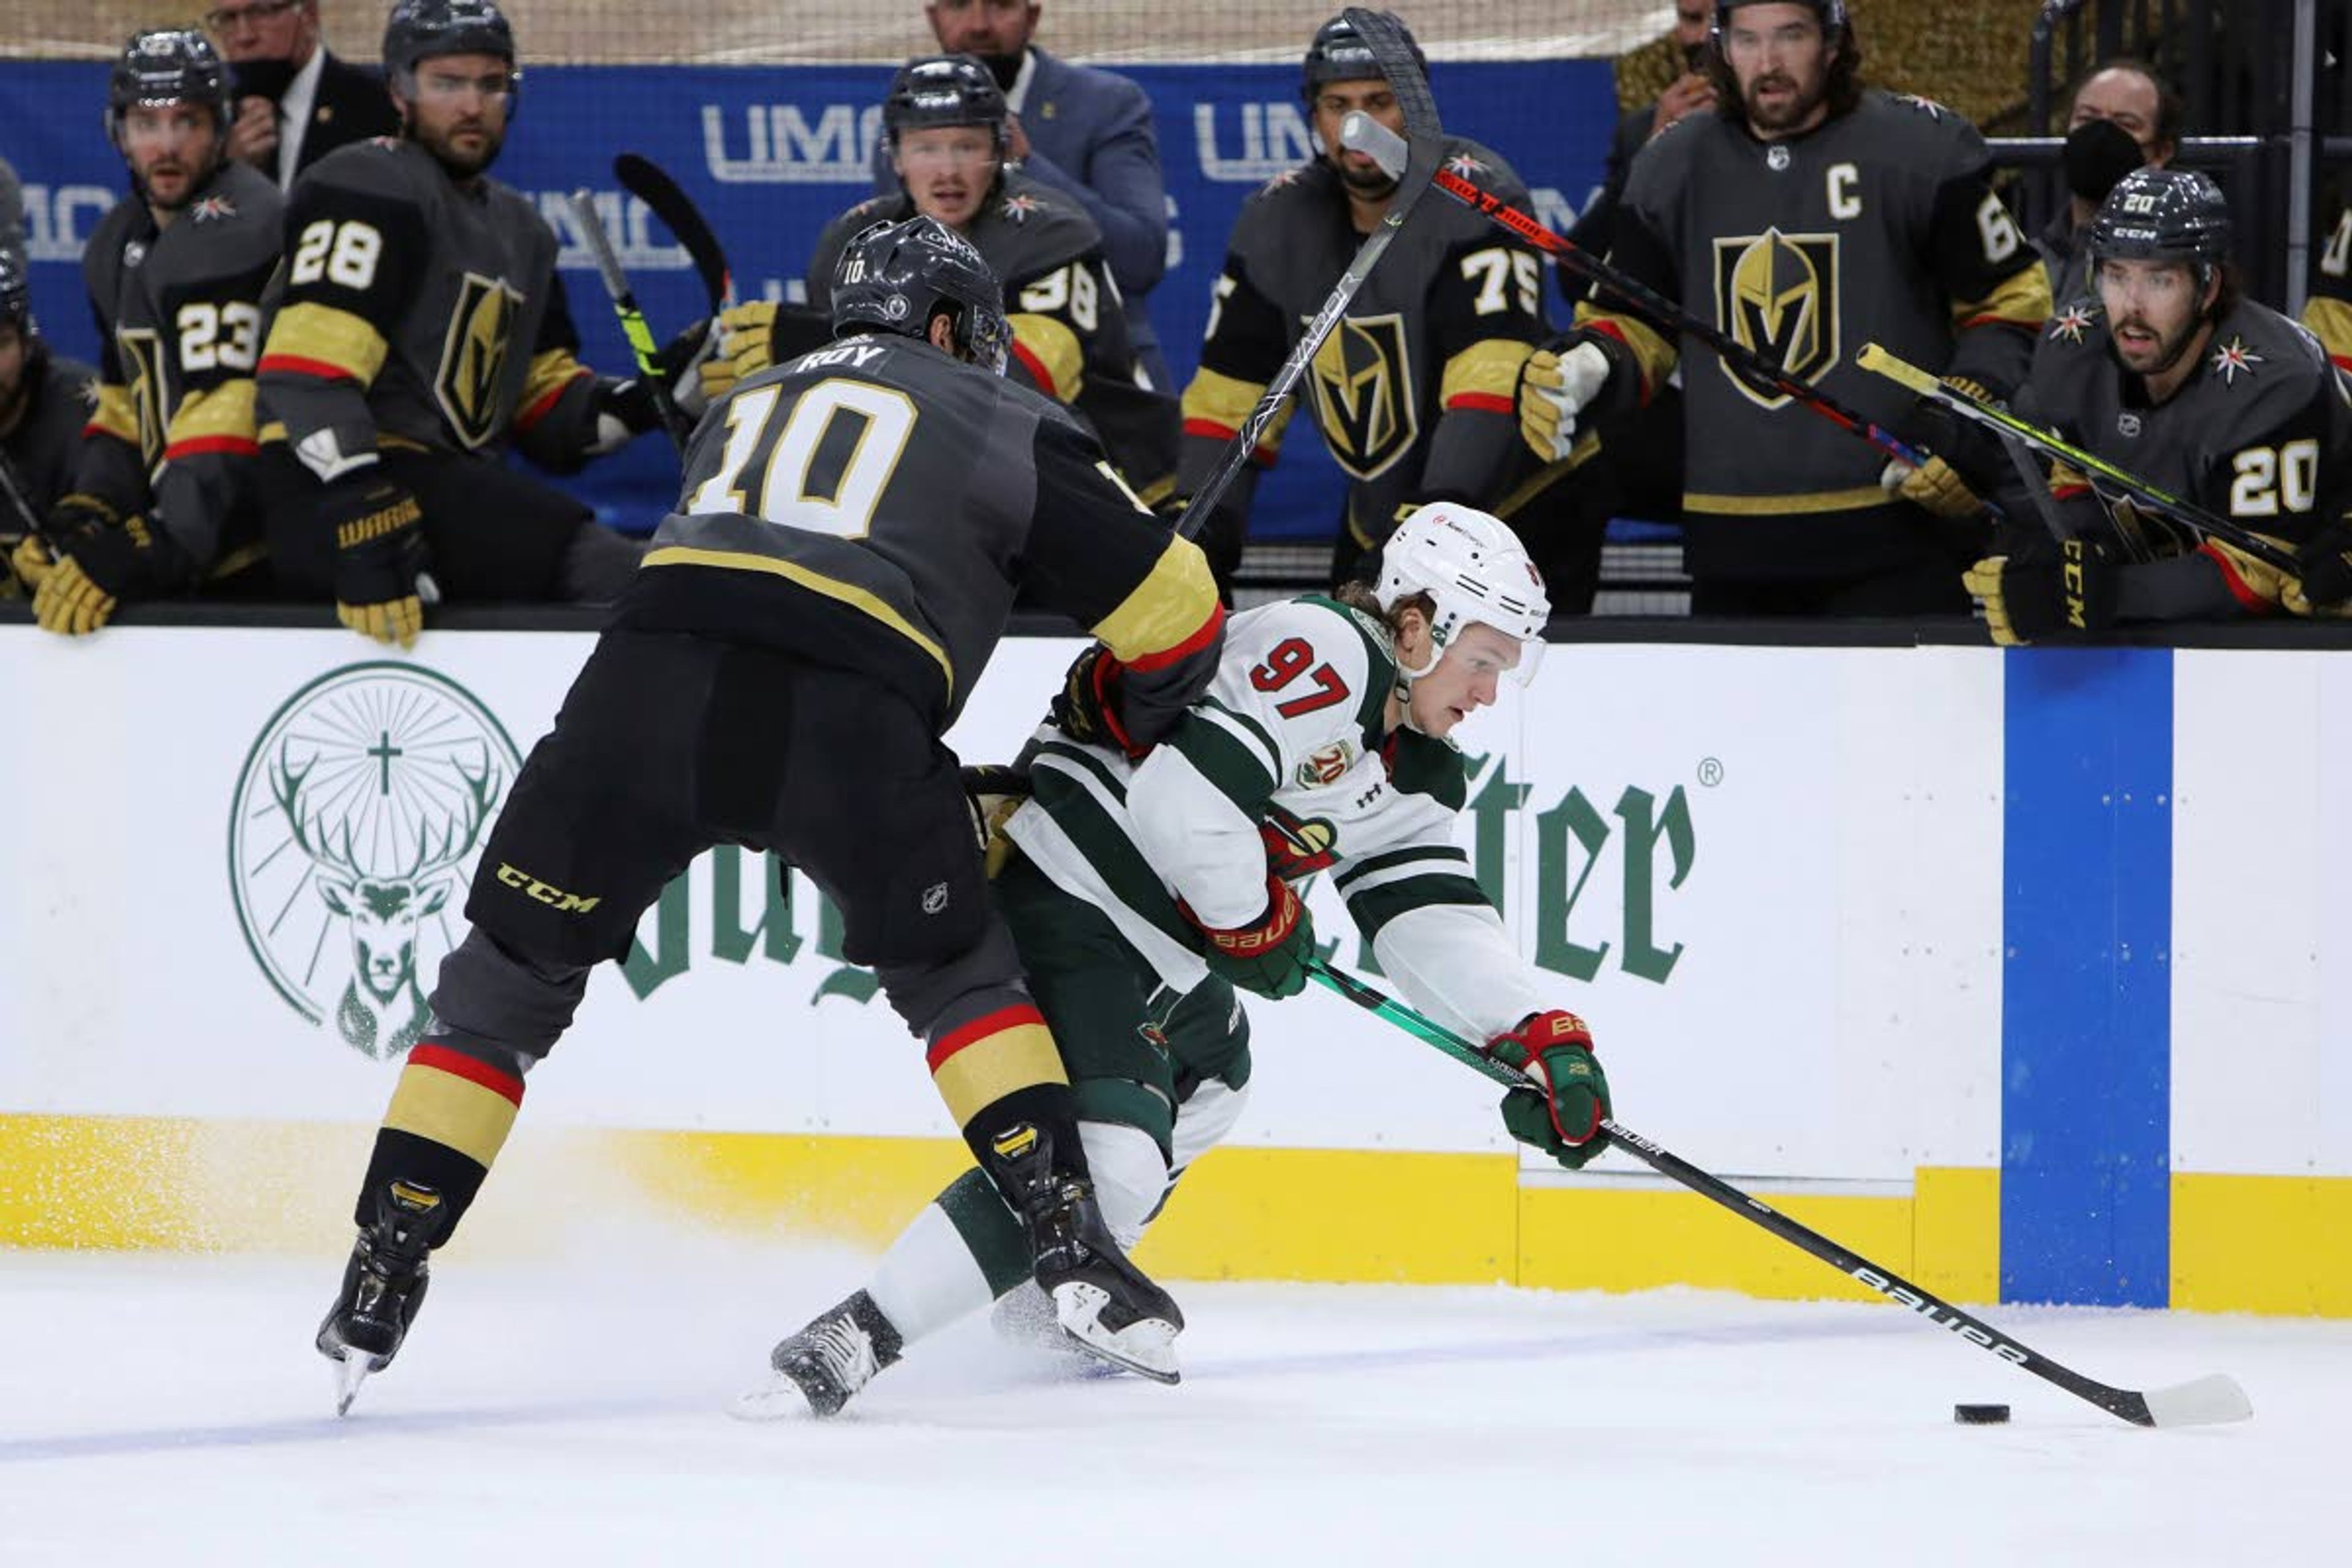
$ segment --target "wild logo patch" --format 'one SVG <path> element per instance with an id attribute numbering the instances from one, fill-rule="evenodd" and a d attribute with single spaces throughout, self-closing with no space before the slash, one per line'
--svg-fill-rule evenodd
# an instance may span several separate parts
<path id="1" fill-rule="evenodd" d="M 1786 235 L 1769 228 L 1763 235 L 1719 238 L 1715 242 L 1714 267 L 1717 317 L 1721 330 L 1795 380 L 1815 384 L 1840 359 L 1839 240 L 1836 235 Z M 1745 395 L 1765 408 L 1779 408 L 1789 397 L 1743 380 L 1727 360 L 1717 360 L 1725 375 Z"/>
<path id="2" fill-rule="evenodd" d="M 478 447 L 497 434 L 500 424 L 500 387 L 505 379 L 515 321 L 523 298 L 503 281 L 469 272 L 465 275 L 451 318 L 435 387 L 436 399 L 456 435 L 467 448 Z"/>
<path id="3" fill-rule="evenodd" d="M 1310 378 L 1321 426 L 1333 457 L 1345 471 L 1358 479 L 1374 479 L 1410 450 L 1417 437 L 1418 426 L 1409 345 L 1402 314 L 1394 312 L 1370 317 L 1343 317 L 1315 353 Z"/>
<path id="4" fill-rule="evenodd" d="M 267 979 L 289 1006 L 313 1025 L 330 1019 L 345 1044 L 378 1059 L 399 1057 L 422 1035 L 427 1016 L 422 980 L 462 934 L 465 892 L 495 813 L 520 766 L 520 755 L 499 721 L 467 690 L 436 673 L 405 663 L 371 662 L 341 668 L 306 685 L 278 708 L 256 740 L 237 780 L 229 826 L 229 870 L 234 903 L 249 949 Z"/>

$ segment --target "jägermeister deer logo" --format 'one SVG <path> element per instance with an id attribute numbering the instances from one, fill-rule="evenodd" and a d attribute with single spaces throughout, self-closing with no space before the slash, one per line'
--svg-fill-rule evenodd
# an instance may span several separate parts
<path id="1" fill-rule="evenodd" d="M 249 752 L 237 784 L 229 834 L 229 872 L 237 912 L 255 960 L 281 997 L 309 1022 L 331 1025 L 345 1044 L 380 1059 L 399 1056 L 416 1041 L 426 1023 L 425 993 L 440 958 L 462 934 L 465 892 L 490 820 L 520 767 L 518 752 L 499 721 L 468 692 L 437 674 L 404 663 L 370 662 L 337 669 L 299 689 L 275 713 Z"/>

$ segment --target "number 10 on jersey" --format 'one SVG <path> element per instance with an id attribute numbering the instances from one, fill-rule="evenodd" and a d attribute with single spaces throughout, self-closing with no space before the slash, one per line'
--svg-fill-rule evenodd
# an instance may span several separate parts
<path id="1" fill-rule="evenodd" d="M 899 392 L 867 382 L 831 378 L 801 391 L 778 418 L 778 405 L 788 389 L 780 384 L 739 392 L 727 405 L 727 439 L 716 471 L 694 490 L 686 510 L 696 514 L 735 512 L 807 531 L 846 539 L 862 538 L 905 450 L 918 416 L 913 402 Z"/>

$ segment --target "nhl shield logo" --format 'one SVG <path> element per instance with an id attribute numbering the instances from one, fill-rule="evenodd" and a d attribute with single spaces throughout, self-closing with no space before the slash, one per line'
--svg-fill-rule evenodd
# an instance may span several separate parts
<path id="1" fill-rule="evenodd" d="M 1715 243 L 1715 279 L 1717 323 L 1725 332 L 1798 381 L 1816 384 L 1840 360 L 1839 240 L 1836 235 L 1785 235 L 1769 228 L 1763 235 L 1718 238 Z M 1722 373 L 1746 395 L 1766 408 L 1779 408 L 1789 397 L 1750 384 L 1719 358 Z"/>
<path id="2" fill-rule="evenodd" d="M 396 662 L 369 662 L 339 668 L 304 686 L 277 710 L 255 742 L 237 781 L 229 826 L 229 871 L 235 907 L 254 960 L 282 999 L 309 1023 L 332 1022 L 344 1043 L 372 1057 L 389 1059 L 406 1052 L 426 1027 L 425 983 L 463 931 L 463 898 L 492 816 L 520 766 L 519 752 L 499 721 L 467 691 L 432 671 Z"/>
<path id="3" fill-rule="evenodd" d="M 1357 479 L 1374 479 L 1411 449 L 1419 434 L 1408 337 L 1401 312 L 1367 317 L 1343 317 L 1314 354 L 1311 381 L 1318 418 L 1329 451 L 1341 468 Z"/>
<path id="4" fill-rule="evenodd" d="M 435 384 L 436 398 L 457 437 L 468 449 L 478 447 L 499 432 L 500 390 L 506 373 L 516 314 L 523 298 L 503 281 L 467 272 L 462 280 L 458 299 L 450 319 L 444 353 Z"/>

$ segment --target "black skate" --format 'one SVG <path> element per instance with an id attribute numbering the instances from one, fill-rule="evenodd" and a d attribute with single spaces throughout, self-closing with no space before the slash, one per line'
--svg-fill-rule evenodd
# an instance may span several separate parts
<path id="1" fill-rule="evenodd" d="M 446 1226 L 447 1211 L 439 1193 L 428 1186 L 394 1180 L 378 1195 L 375 1222 L 360 1232 L 349 1259 L 339 1297 L 320 1328 L 315 1343 L 320 1353 L 338 1363 L 337 1415 L 345 1415 L 365 1377 L 384 1369 L 395 1356 L 429 1285 L 428 1253 Z"/>
<path id="2" fill-rule="evenodd" d="M 1056 1129 L 1023 1120 L 992 1133 L 983 1146 L 983 1167 L 1027 1228 L 1034 1278 L 1050 1300 L 1062 1331 L 1088 1353 L 1120 1367 L 1169 1384 L 1180 1380 L 1172 1344 L 1184 1321 L 1172 1299 L 1130 1263 L 1101 1216 L 1081 1157 L 1068 1153 L 1080 1146 L 1074 1122 Z"/>
<path id="3" fill-rule="evenodd" d="M 860 1290 L 777 1345 L 771 1354 L 773 1374 L 767 1384 L 738 1396 L 730 1412 L 741 1420 L 772 1420 L 809 1414 L 821 1418 L 834 1416 L 880 1372 L 898 1363 L 903 1352 L 903 1338 L 865 1290 Z"/>
<path id="4" fill-rule="evenodd" d="M 1184 1321 L 1174 1300 L 1128 1259 L 1099 1214 L 1090 1181 L 1057 1172 L 1032 1191 L 1022 1206 L 1029 1229 L 1034 1279 L 1051 1300 L 1061 1328 L 1082 1350 L 1107 1362 L 1165 1384 L 1181 1380 L 1172 1343 Z"/>

